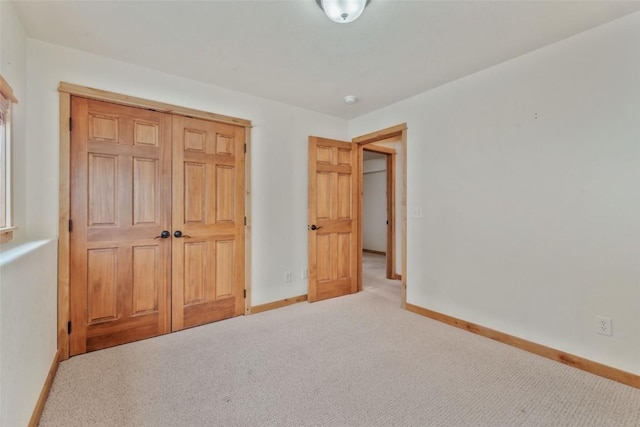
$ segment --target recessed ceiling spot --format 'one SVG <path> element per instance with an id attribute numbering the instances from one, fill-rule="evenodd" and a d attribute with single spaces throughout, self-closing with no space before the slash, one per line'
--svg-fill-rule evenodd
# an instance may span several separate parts
<path id="1" fill-rule="evenodd" d="M 352 95 L 348 95 L 344 97 L 344 100 L 345 104 L 350 105 L 355 103 L 359 100 L 358 99 L 356 96 Z"/>

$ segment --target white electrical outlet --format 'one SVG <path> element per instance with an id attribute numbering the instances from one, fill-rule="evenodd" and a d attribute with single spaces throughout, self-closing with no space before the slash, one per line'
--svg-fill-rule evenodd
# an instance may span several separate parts
<path id="1" fill-rule="evenodd" d="M 413 217 L 416 218 L 422 218 L 423 216 L 423 209 L 420 207 L 417 207 L 413 208 Z"/>
<path id="2" fill-rule="evenodd" d="M 601 316 L 596 316 L 596 333 L 608 336 L 612 336 L 612 319 L 607 317 Z"/>
<path id="3" fill-rule="evenodd" d="M 291 282 L 292 280 L 292 276 L 290 271 L 286 271 L 284 274 L 284 281 L 287 282 Z"/>
<path id="4" fill-rule="evenodd" d="M 307 279 L 308 277 L 308 270 L 307 268 L 303 268 L 301 272 L 301 278 L 303 279 Z"/>

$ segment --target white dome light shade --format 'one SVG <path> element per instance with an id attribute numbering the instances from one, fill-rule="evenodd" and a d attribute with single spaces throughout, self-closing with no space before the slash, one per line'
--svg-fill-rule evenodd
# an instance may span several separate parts
<path id="1" fill-rule="evenodd" d="M 340 23 L 348 23 L 357 19 L 362 13 L 368 2 L 367 0 L 321 0 L 320 5 L 328 17 L 335 22 Z"/>

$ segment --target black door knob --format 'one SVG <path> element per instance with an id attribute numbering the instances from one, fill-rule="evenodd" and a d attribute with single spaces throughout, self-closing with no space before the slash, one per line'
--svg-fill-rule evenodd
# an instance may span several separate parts
<path id="1" fill-rule="evenodd" d="M 181 238 L 183 236 L 181 231 L 180 230 L 176 230 L 174 233 L 174 237 L 179 238 Z"/>
<path id="2" fill-rule="evenodd" d="M 166 230 L 163 230 L 160 235 L 155 237 L 154 239 L 156 239 L 160 238 L 165 239 L 170 237 L 170 232 Z"/>
<path id="3" fill-rule="evenodd" d="M 310 229 L 314 231 L 321 229 L 323 227 L 319 227 L 314 224 L 310 226 Z"/>

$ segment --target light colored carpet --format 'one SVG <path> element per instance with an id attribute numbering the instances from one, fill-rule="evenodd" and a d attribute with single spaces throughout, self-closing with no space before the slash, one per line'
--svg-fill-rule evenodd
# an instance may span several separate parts
<path id="1" fill-rule="evenodd" d="M 640 426 L 640 391 L 472 334 L 400 309 L 400 283 L 384 280 L 384 259 L 366 256 L 365 290 L 357 294 L 313 304 L 303 303 L 250 316 L 236 318 L 151 339 L 71 358 L 61 364 L 41 420 L 41 426 L 470 426 Z"/>

